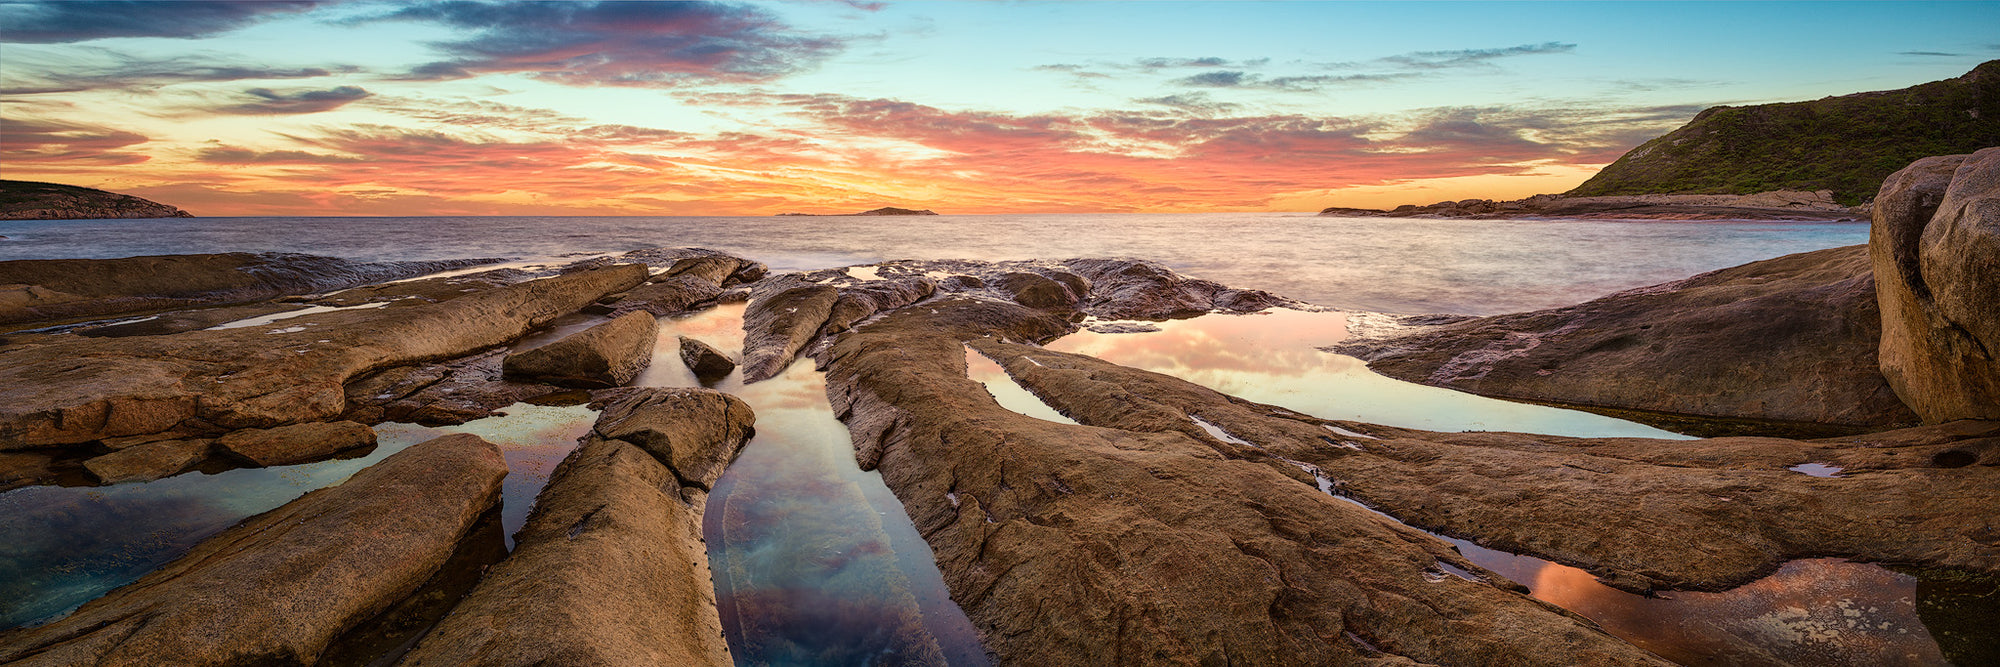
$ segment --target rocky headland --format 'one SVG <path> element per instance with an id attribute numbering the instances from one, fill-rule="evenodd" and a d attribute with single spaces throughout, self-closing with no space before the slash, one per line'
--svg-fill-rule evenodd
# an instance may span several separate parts
<path id="1" fill-rule="evenodd" d="M 190 282 L 122 281 L 129 260 L 74 260 L 63 273 L 0 265 L 21 288 L 144 305 L 162 325 L 75 321 L 83 312 L 23 308 L 0 355 L 0 486 L 134 483 L 202 469 L 290 465 L 366 453 L 400 422 L 462 424 L 518 403 L 593 406 L 595 423 L 553 471 L 508 553 L 490 519 L 508 465 L 493 444 L 462 434 L 411 445 L 339 483 L 244 520 L 141 578 L 49 624 L 0 632 L 0 662 L 28 664 L 732 664 L 701 529 L 710 494 L 755 432 L 749 403 L 721 391 L 629 386 L 645 364 L 681 363 L 706 381 L 783 382 L 798 359 L 811 359 L 861 469 L 877 471 L 910 519 L 989 658 L 1006 665 L 1671 664 L 1471 557 L 1473 545 L 1574 568 L 1629 594 L 1733 589 L 1802 559 L 1828 557 L 1954 572 L 1980 582 L 2000 575 L 2000 423 L 1991 412 L 1996 371 L 1991 240 L 1998 150 L 1921 162 L 1889 180 L 1875 208 L 1876 244 L 1780 257 L 1545 312 L 1404 321 L 1356 313 L 1342 351 L 1373 356 L 1379 369 L 1420 381 L 1515 398 L 1798 427 L 1793 437 L 1589 438 L 1479 431 L 1448 433 L 1316 417 L 1164 375 L 1039 345 L 1080 330 L 1144 331 L 1146 321 L 1313 306 L 1272 294 L 1191 278 L 1146 260 L 914 261 L 775 275 L 753 260 L 695 248 L 657 248 L 545 268 L 457 271 L 405 281 L 364 275 L 341 288 L 275 287 L 234 277 L 242 257 L 139 258 Z M 659 331 L 668 318 L 743 300 L 741 351 Z M 1002 406 L 968 371 L 967 354 L 982 355 L 1072 424 L 1038 419 Z M 906 664 L 942 664 L 937 645 L 910 640 Z M 1800 474 L 1807 464 L 1834 468 L 1838 476 Z"/>
<path id="2" fill-rule="evenodd" d="M 193 217 L 190 213 L 175 207 L 133 196 L 77 186 L 27 181 L 0 180 L 0 220 L 104 219 Z"/>
<path id="3" fill-rule="evenodd" d="M 1471 219 L 1509 219 L 1524 218 L 1660 220 L 1671 221 L 1722 220 L 1821 221 L 1860 221 L 1868 218 L 1868 206 L 1845 206 L 1833 200 L 1832 192 L 1824 190 L 1813 192 L 1775 191 L 1744 195 L 1716 194 L 1654 194 L 1587 196 L 1546 194 L 1510 201 L 1471 199 L 1423 205 L 1404 205 L 1388 210 L 1332 207 L 1322 210 L 1319 215 L 1327 217 L 1369 217 Z"/>
<path id="4" fill-rule="evenodd" d="M 1963 76 L 1892 91 L 1866 92 L 1811 101 L 1706 109 L 1681 128 L 1636 147 L 1569 192 L 1502 201 L 1480 199 L 1404 205 L 1386 210 L 1340 207 L 1324 208 L 1320 216 L 1356 217 L 1503 219 L 1520 218 L 1685 220 L 1858 221 L 1870 219 L 1873 199 L 1891 173 L 1922 157 L 1973 152 L 2000 144 L 2000 60 L 1985 62 Z"/>
<path id="5" fill-rule="evenodd" d="M 862 212 L 846 214 L 782 213 L 778 216 L 834 217 L 873 216 L 913 216 L 940 215 L 928 209 L 909 209 L 894 207 L 883 207 Z"/>

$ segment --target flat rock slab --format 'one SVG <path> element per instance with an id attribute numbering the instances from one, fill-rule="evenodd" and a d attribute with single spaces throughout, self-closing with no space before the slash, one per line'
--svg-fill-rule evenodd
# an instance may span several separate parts
<path id="1" fill-rule="evenodd" d="M 383 307 L 306 315 L 269 326 L 151 336 L 89 339 L 58 335 L 0 348 L 0 450 L 72 444 L 186 428 L 212 434 L 243 428 L 263 428 L 333 419 L 347 410 L 344 383 L 371 370 L 463 355 L 508 341 L 609 294 L 638 285 L 647 275 L 643 265 L 629 264 L 573 272 L 539 280 L 477 290 L 437 304 L 411 298 Z"/>
<path id="2" fill-rule="evenodd" d="M 506 467 L 497 447 L 474 436 L 458 433 L 415 445 L 359 472 L 339 486 L 314 491 L 279 508 L 248 519 L 195 547 L 186 555 L 48 625 L 0 633 L 0 663 L 27 666 L 97 666 L 312 664 L 335 637 L 409 595 L 443 565 L 475 520 L 496 502 Z"/>
<path id="3" fill-rule="evenodd" d="M 351 421 L 340 421 L 288 425 L 271 429 L 245 429 L 233 432 L 215 440 L 218 449 L 258 467 L 290 465 L 324 459 L 344 451 L 376 445 L 376 435 L 369 426 Z"/>
<path id="4" fill-rule="evenodd" d="M 651 313 L 633 312 L 546 345 L 507 356 L 502 364 L 504 374 L 510 378 L 576 388 L 601 388 L 621 386 L 630 382 L 649 364 L 658 329 L 657 319 Z"/>
<path id="5" fill-rule="evenodd" d="M 983 336 L 1038 342 L 1070 328 L 1062 316 L 1009 303 L 948 298 L 901 310 L 841 337 L 818 358 L 826 365 L 829 399 L 851 432 L 862 467 L 879 470 L 932 548 L 944 579 L 1000 664 L 1066 665 L 1181 664 L 1296 665 L 1400 664 L 1397 657 L 1430 664 L 1539 664 L 1662 665 L 1667 663 L 1578 619 L 1529 598 L 1495 574 L 1485 572 L 1440 541 L 1325 494 L 1261 462 L 1233 459 L 1208 443 L 1181 433 L 1152 433 L 1045 422 L 1003 408 L 965 372 L 963 343 Z M 1449 567 L 1485 575 L 1476 582 L 1443 574 Z"/>
<path id="6" fill-rule="evenodd" d="M 1720 590 L 1751 581 L 1796 558 L 1830 556 L 2000 573 L 2000 468 L 1980 463 L 2000 460 L 2000 423 L 1973 422 L 1819 441 L 1759 437 L 1665 440 L 1638 438 L 1584 438 L 1493 432 L 1442 433 L 1318 419 L 1275 406 L 1247 402 L 1174 377 L 1034 347 L 978 339 L 971 346 L 999 361 L 1022 385 L 1083 424 L 1143 432 L 1180 433 L 1236 458 L 1266 462 L 1307 486 L 1323 476 L 1334 490 L 1422 527 L 1588 569 L 1616 587 L 1640 593 L 1657 588 Z M 1813 477 L 1788 468 L 1817 462 L 1846 470 L 1841 478 Z"/>
<path id="7" fill-rule="evenodd" d="M 748 407 L 735 397 L 705 390 L 628 390 L 601 416 L 595 431 L 552 475 L 525 527 L 516 536 L 518 547 L 401 663 L 410 666 L 650 665 L 725 666 L 733 664 L 721 630 L 701 527 L 707 489 L 748 438 L 753 417 Z M 670 432 L 669 455 L 605 433 L 647 440 Z"/>
<path id="8" fill-rule="evenodd" d="M 84 467 L 94 476 L 106 484 L 137 481 L 148 481 L 178 474 L 208 456 L 212 449 L 213 439 L 190 439 L 159 441 L 130 447 L 92 458 L 84 462 Z M 374 443 L 372 430 L 368 435 L 368 444 Z"/>

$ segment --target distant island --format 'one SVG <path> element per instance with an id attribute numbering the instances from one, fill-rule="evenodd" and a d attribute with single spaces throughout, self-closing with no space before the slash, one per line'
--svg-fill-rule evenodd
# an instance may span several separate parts
<path id="1" fill-rule="evenodd" d="M 0 180 L 0 220 L 99 219 L 126 218 L 185 218 L 194 216 L 181 209 L 138 197 L 78 186 L 28 181 Z"/>
<path id="2" fill-rule="evenodd" d="M 799 213 L 794 212 L 777 214 L 779 216 L 837 217 L 868 216 L 932 216 L 940 214 L 927 209 L 916 210 L 893 207 L 884 207 L 876 209 L 848 214 L 821 214 Z"/>
<path id="3" fill-rule="evenodd" d="M 1545 217 L 1683 220 L 1865 220 L 1870 215 L 1872 197 L 1889 174 L 1924 156 L 1971 152 L 2000 144 L 2000 60 L 1984 62 L 1963 76 L 1897 90 L 1859 93 L 1810 101 L 1736 107 L 1720 106 L 1704 110 L 1683 127 L 1638 146 L 1570 192 L 1506 201 L 1476 199 L 1405 205 L 1388 210 L 1329 207 L 1319 215 L 1341 217 L 1504 218 Z"/>

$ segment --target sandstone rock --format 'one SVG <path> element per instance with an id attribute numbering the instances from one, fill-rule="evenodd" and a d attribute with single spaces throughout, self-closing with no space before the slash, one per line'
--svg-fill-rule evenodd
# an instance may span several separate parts
<path id="1" fill-rule="evenodd" d="M 1088 292 L 1087 288 L 1080 293 L 1073 293 L 1069 287 L 1052 279 L 1038 274 L 1025 272 L 1010 272 L 1000 275 L 1000 287 L 1012 295 L 1015 302 L 1033 308 L 1056 309 L 1073 309 Z"/>
<path id="2" fill-rule="evenodd" d="M 530 382 L 517 382 L 505 378 L 502 365 L 509 350 L 499 348 L 440 363 L 394 367 L 376 372 L 348 383 L 345 388 L 348 404 L 344 419 L 372 424 L 388 421 L 416 423 L 432 426 L 453 425 L 492 416 L 502 407 L 563 391 L 554 385 Z"/>
<path id="3" fill-rule="evenodd" d="M 657 319 L 649 313 L 634 312 L 541 347 L 508 355 L 503 362 L 504 374 L 511 378 L 534 380 L 561 386 L 589 388 L 620 386 L 630 382 L 649 364 L 658 329 Z"/>
<path id="4" fill-rule="evenodd" d="M 1422 527 L 1585 568 L 1613 585 L 1641 592 L 1654 588 L 1724 589 L 1762 577 L 1793 557 L 1826 556 L 2000 572 L 2000 525 L 1989 518 L 2000 502 L 2000 468 L 1982 464 L 2000 459 L 2000 422 L 1971 423 L 1817 441 L 1738 437 L 1673 442 L 1638 438 L 1580 438 L 1488 432 L 1438 433 L 1318 419 L 1273 406 L 1244 401 L 1168 376 L 1033 347 L 979 339 L 971 345 L 1004 365 L 1019 382 L 1068 416 L 1090 426 L 1184 434 L 1232 457 L 1270 462 L 1305 485 L 1323 475 L 1333 489 Z M 1840 480 L 1813 477 L 1786 469 L 1802 463 L 1826 463 L 1848 471 Z M 1238 441 L 1218 439 L 1190 418 L 1197 416 Z"/>
<path id="5" fill-rule="evenodd" d="M 192 432 L 218 433 L 241 428 L 261 428 L 334 418 L 346 411 L 344 383 L 373 369 L 457 356 L 503 343 L 607 294 L 636 286 L 646 277 L 644 268 L 634 263 L 476 291 L 437 304 L 409 298 L 384 307 L 301 316 L 274 326 L 124 338 L 84 339 L 58 337 L 0 347 L 0 450 L 85 442 L 106 438 L 159 432 L 184 426 Z"/>
<path id="6" fill-rule="evenodd" d="M 964 374 L 962 341 L 988 336 L 1035 342 L 1069 330 L 1063 319 L 1011 304 L 946 297 L 921 308 L 906 308 L 839 338 L 819 358 L 826 364 L 829 397 L 851 432 L 863 468 L 878 468 L 932 548 L 946 583 L 1000 664 L 1389 664 L 1383 653 L 1432 664 L 1666 664 L 1584 622 L 1529 599 L 1491 572 L 1483 582 L 1425 577 L 1444 565 L 1482 573 L 1445 544 L 1322 493 L 1262 463 L 1233 459 L 1182 433 L 1147 433 L 1045 422 L 1004 409 Z"/>
<path id="7" fill-rule="evenodd" d="M 748 437 L 753 416 L 739 399 L 707 390 L 626 390 L 600 418 L 594 434 L 553 473 L 525 527 L 516 536 L 518 547 L 403 661 L 403 665 L 714 665 L 732 665 L 717 613 L 701 527 L 706 491 Z M 639 444 L 606 434 L 637 438 L 650 444 Z"/>
<path id="8" fill-rule="evenodd" d="M 713 256 L 685 258 L 676 262 L 663 274 L 663 279 L 686 275 L 695 277 L 718 287 L 741 267 L 742 262 L 735 257 Z"/>
<path id="9" fill-rule="evenodd" d="M 371 427 L 351 421 L 294 424 L 270 429 L 243 429 L 228 434 L 215 441 L 217 449 L 259 467 L 290 465 L 323 459 L 345 451 L 375 445 L 376 437 Z"/>
<path id="10" fill-rule="evenodd" d="M 450 435 L 413 446 L 359 472 L 342 485 L 314 491 L 277 509 L 250 518 L 195 547 L 190 553 L 50 624 L 0 633 L 0 662 L 19 665 L 192 665 L 311 664 L 337 635 L 412 593 L 444 563 L 473 522 L 496 502 L 506 467 L 496 447 L 474 436 Z"/>
<path id="11" fill-rule="evenodd" d="M 753 298 L 744 315 L 745 340 L 743 366 L 743 376 L 746 383 L 764 380 L 779 374 L 815 336 L 826 321 L 840 295 L 836 288 L 823 285 L 806 285 L 786 288 L 760 298 Z"/>
<path id="12" fill-rule="evenodd" d="M 635 289 L 614 304 L 614 313 L 622 314 L 640 310 L 655 316 L 665 316 L 685 312 L 700 304 L 717 298 L 722 291 L 718 284 L 709 281 L 697 275 L 683 275 L 644 285 Z"/>
<path id="13" fill-rule="evenodd" d="M 287 253 L 227 253 L 219 254 L 147 256 L 113 259 L 48 259 L 0 261 L 0 324 L 101 316 L 174 307 L 245 302 L 282 295 L 319 292 L 491 262 L 487 260 L 359 263 L 337 258 Z"/>
<path id="14" fill-rule="evenodd" d="M 725 377 L 737 367 L 736 362 L 728 356 L 715 348 L 699 340 L 684 336 L 679 336 L 679 356 L 701 382 L 715 382 Z"/>
<path id="15" fill-rule="evenodd" d="M 1852 246 L 1785 256 L 1610 295 L 1577 306 L 1464 320 L 1378 338 L 1357 337 L 1325 349 L 1366 359 L 1372 369 L 1391 377 L 1485 395 L 1574 405 L 1690 415 L 1879 428 L 1914 423 L 1917 419 L 1890 390 L 1874 361 L 1880 323 L 1866 247 Z M 1657 424 L 1662 416 L 1620 415 Z"/>
<path id="16" fill-rule="evenodd" d="M 1087 280 L 1091 298 L 1082 309 L 1090 314 L 1106 319 L 1168 319 L 1198 315 L 1217 310 L 1253 311 L 1295 303 L 1259 290 L 1234 289 L 1209 281 L 1183 277 L 1165 267 L 1146 261 L 1111 259 L 1078 259 L 1066 261 L 1062 264 Z"/>
<path id="17" fill-rule="evenodd" d="M 1925 158 L 1888 177 L 1876 199 L 1870 253 L 1881 284 L 1878 293 L 1884 326 L 1880 346 L 1880 368 L 1898 395 L 1928 422 L 1965 418 L 2000 419 L 2000 214 L 2000 147 L 1968 155 Z"/>
<path id="18" fill-rule="evenodd" d="M 23 452 L 0 452 L 0 491 L 6 491 L 25 486 L 48 484 L 57 476 L 55 457 L 43 451 L 25 451 Z"/>
<path id="19" fill-rule="evenodd" d="M 142 444 L 92 458 L 84 462 L 85 468 L 100 481 L 109 484 L 132 481 L 148 481 L 178 474 L 208 456 L 214 441 L 206 439 L 171 440 Z M 373 442 L 371 431 L 369 443 Z"/>
<path id="20" fill-rule="evenodd" d="M 765 277 L 768 271 L 767 266 L 761 263 L 744 261 L 739 268 L 725 281 L 724 285 L 754 283 Z"/>

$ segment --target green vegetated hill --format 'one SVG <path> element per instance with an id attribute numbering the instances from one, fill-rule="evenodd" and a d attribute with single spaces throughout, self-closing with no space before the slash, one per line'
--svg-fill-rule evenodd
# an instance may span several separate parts
<path id="1" fill-rule="evenodd" d="M 1872 197 L 1885 177 L 1920 157 L 1966 153 L 2000 144 L 2000 59 L 1983 63 L 1964 76 L 1898 90 L 1861 93 L 1812 101 L 1739 107 L 1719 106 L 1703 111 L 1683 127 L 1637 147 L 1568 194 L 1578 196 L 1686 193 L 1697 194 L 1745 194 L 1775 190 L 1832 190 L 1838 201 L 1851 206 Z"/>

